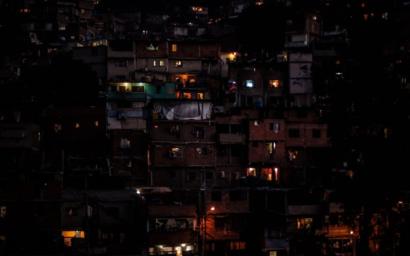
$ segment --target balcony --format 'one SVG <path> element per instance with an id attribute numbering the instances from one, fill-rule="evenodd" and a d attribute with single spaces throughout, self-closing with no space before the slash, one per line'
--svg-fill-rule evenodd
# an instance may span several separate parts
<path id="1" fill-rule="evenodd" d="M 109 91 L 106 93 L 106 97 L 108 101 L 145 101 L 146 99 L 146 93 L 140 92 L 123 92 Z"/>
<path id="2" fill-rule="evenodd" d="M 323 209 L 321 205 L 317 205 L 316 204 L 312 205 L 289 205 L 288 208 L 288 215 L 317 215 L 322 213 L 323 211 Z"/>
<path id="3" fill-rule="evenodd" d="M 331 226 L 324 227 L 322 231 L 328 238 L 335 238 L 352 237 L 355 233 L 355 231 L 350 227 L 346 225 L 329 225 Z"/>
<path id="4" fill-rule="evenodd" d="M 107 56 L 110 58 L 116 58 L 129 59 L 133 60 L 134 56 L 133 50 L 132 49 L 124 51 L 112 50 L 114 49 L 108 48 Z"/>
<path id="5" fill-rule="evenodd" d="M 245 142 L 245 135 L 243 134 L 239 134 L 221 133 L 223 134 L 219 134 L 219 142 L 222 144 L 244 144 Z"/>

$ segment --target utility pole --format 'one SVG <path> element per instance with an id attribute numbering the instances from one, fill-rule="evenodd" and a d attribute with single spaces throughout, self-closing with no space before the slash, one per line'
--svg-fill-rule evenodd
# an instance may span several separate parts
<path id="1" fill-rule="evenodd" d="M 199 205 L 200 211 L 200 216 L 199 218 L 200 222 L 199 228 L 200 226 L 200 232 L 202 228 L 202 232 L 201 251 L 201 256 L 205 256 L 206 238 L 206 215 L 207 211 L 206 206 L 206 172 L 205 168 L 203 168 L 202 173 L 203 181 L 199 191 L 200 197 Z M 201 224 L 202 221 L 202 226 Z"/>
<path id="2" fill-rule="evenodd" d="M 90 249 L 90 237 L 89 218 L 89 211 L 88 188 L 88 184 L 87 175 L 85 175 L 84 178 L 84 198 L 85 208 L 84 206 L 85 212 L 85 230 L 86 248 L 86 255 L 89 255 Z"/>

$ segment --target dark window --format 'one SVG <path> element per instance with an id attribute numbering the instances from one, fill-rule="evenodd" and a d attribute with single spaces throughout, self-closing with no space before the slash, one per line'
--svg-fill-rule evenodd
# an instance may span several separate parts
<path id="1" fill-rule="evenodd" d="M 127 67 L 127 63 L 128 64 L 126 60 L 120 60 L 118 61 L 117 61 L 113 64 L 117 67 Z"/>
<path id="2" fill-rule="evenodd" d="M 231 125 L 231 133 L 234 134 L 241 133 L 241 126 L 239 125 L 233 124 L 235 125 Z"/>
<path id="3" fill-rule="evenodd" d="M 174 170 L 170 170 L 169 173 L 169 177 L 171 178 L 175 178 L 176 176 L 176 172 Z"/>
<path id="4" fill-rule="evenodd" d="M 218 171 L 217 174 L 217 179 L 225 179 L 225 171 Z"/>
<path id="5" fill-rule="evenodd" d="M 254 141 L 252 143 L 252 147 L 258 147 L 258 142 Z"/>
<path id="6" fill-rule="evenodd" d="M 288 136 L 291 138 L 298 138 L 300 137 L 300 133 L 299 129 L 289 129 L 288 132 Z"/>
<path id="7" fill-rule="evenodd" d="M 198 138 L 203 139 L 204 137 L 204 128 L 202 127 L 193 127 L 192 132 L 193 136 L 196 138 Z"/>
<path id="8" fill-rule="evenodd" d="M 238 190 L 233 190 L 235 191 L 230 191 L 229 194 L 230 201 L 241 201 L 245 199 L 246 199 L 246 195 L 244 191 Z"/>
<path id="9" fill-rule="evenodd" d="M 105 208 L 105 212 L 107 216 L 108 214 L 108 216 L 118 218 L 119 216 L 119 208 L 115 207 L 109 207 Z"/>
<path id="10" fill-rule="evenodd" d="M 236 101 L 236 94 L 230 94 L 226 97 L 228 97 L 228 102 L 231 103 L 235 103 Z"/>
<path id="11" fill-rule="evenodd" d="M 320 138 L 321 136 L 321 130 L 319 129 L 313 129 L 312 132 L 312 137 L 315 138 Z"/>
<path id="12" fill-rule="evenodd" d="M 37 211 L 35 212 L 39 215 L 37 216 L 45 216 L 46 212 L 46 209 L 43 204 L 41 204 L 37 206 Z"/>
<path id="13" fill-rule="evenodd" d="M 70 208 L 66 208 L 66 211 L 67 215 L 72 216 L 78 216 L 78 210 L 77 208 L 69 207 Z"/>
<path id="14" fill-rule="evenodd" d="M 217 152 L 218 156 L 226 156 L 227 154 L 227 149 L 225 145 L 218 145 L 217 148 Z"/>
<path id="15" fill-rule="evenodd" d="M 214 223 L 216 231 L 217 230 L 224 230 L 227 223 L 226 217 L 217 217 L 217 215 L 214 219 Z"/>
<path id="16" fill-rule="evenodd" d="M 211 195 L 211 200 L 214 201 L 221 201 L 222 198 L 221 191 L 213 191 Z"/>
<path id="17" fill-rule="evenodd" d="M 219 125 L 217 125 L 216 128 L 217 133 L 229 133 L 229 125 L 221 124 Z"/>
<path id="18" fill-rule="evenodd" d="M 282 193 L 274 191 L 267 193 L 267 209 L 270 210 L 274 210 L 279 212 L 283 212 L 285 209 L 285 195 Z"/>
<path id="19" fill-rule="evenodd" d="M 143 93 L 144 91 L 144 86 L 133 86 L 131 89 L 132 92 L 139 92 Z"/>
<path id="20" fill-rule="evenodd" d="M 274 122 L 269 124 L 269 129 L 275 133 L 278 133 L 280 129 L 280 126 L 278 122 Z"/>
<path id="21" fill-rule="evenodd" d="M 132 102 L 126 101 L 121 101 L 117 102 L 118 109 L 119 108 L 131 108 L 132 106 Z"/>
<path id="22" fill-rule="evenodd" d="M 170 128 L 169 132 L 171 136 L 172 135 L 178 137 L 180 136 L 180 125 L 172 125 Z"/>
<path id="23" fill-rule="evenodd" d="M 186 180 L 189 181 L 195 181 L 197 177 L 195 172 L 188 172 L 187 177 L 186 175 Z"/>
<path id="24" fill-rule="evenodd" d="M 254 103 L 253 96 L 247 96 L 246 99 L 246 106 L 253 106 Z"/>
<path id="25" fill-rule="evenodd" d="M 98 56 L 99 54 L 99 50 L 98 52 L 99 48 L 97 47 L 92 47 L 91 51 L 91 55 L 94 56 Z"/>
<path id="26" fill-rule="evenodd" d="M 297 113 L 296 112 L 298 118 L 306 118 L 308 116 L 308 112 L 305 110 L 298 110 Z"/>
<path id="27" fill-rule="evenodd" d="M 232 145 L 231 150 L 231 156 L 234 157 L 240 157 L 243 149 L 242 148 L 240 145 Z"/>
<path id="28" fill-rule="evenodd" d="M 206 147 L 197 147 L 196 150 L 197 154 L 202 156 L 207 155 L 208 155 L 208 148 Z"/>
<path id="29" fill-rule="evenodd" d="M 207 171 L 206 174 L 206 180 L 212 180 L 213 178 L 213 172 L 211 171 Z"/>

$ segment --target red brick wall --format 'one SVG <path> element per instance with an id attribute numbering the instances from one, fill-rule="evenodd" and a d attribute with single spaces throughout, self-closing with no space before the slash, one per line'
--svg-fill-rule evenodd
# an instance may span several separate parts
<path id="1" fill-rule="evenodd" d="M 215 166 L 215 149 L 214 145 L 200 144 L 191 144 L 189 145 L 181 145 L 175 146 L 181 148 L 181 158 L 171 158 L 170 153 L 171 149 L 175 145 L 155 145 L 154 148 L 153 166 Z M 206 154 L 199 155 L 198 150 L 196 150 L 200 148 L 202 151 L 206 150 Z"/>
<path id="2" fill-rule="evenodd" d="M 166 42 L 162 42 L 156 43 L 156 46 L 158 46 L 158 50 L 156 51 L 151 51 L 146 49 L 150 44 L 152 42 L 144 41 L 139 41 L 137 42 L 136 43 L 136 47 L 135 49 L 137 58 L 158 57 L 166 57 L 167 55 L 167 47 Z"/>
<path id="3" fill-rule="evenodd" d="M 248 155 L 248 161 L 253 163 L 260 162 L 276 162 L 278 163 L 285 162 L 286 158 L 286 150 L 285 143 L 281 142 L 276 143 L 276 149 L 272 157 L 268 154 L 266 147 L 266 142 L 250 142 L 248 148 L 249 146 Z"/>
<path id="4" fill-rule="evenodd" d="M 170 57 L 181 58 L 198 58 L 200 57 L 199 46 L 198 44 L 186 42 L 171 42 L 173 41 L 169 42 L 168 53 Z M 176 52 L 172 52 L 172 44 L 176 44 L 177 46 L 177 50 Z"/>
<path id="5" fill-rule="evenodd" d="M 151 132 L 152 139 L 155 141 L 167 140 L 180 142 L 181 141 L 213 141 L 215 138 L 215 127 L 213 124 L 205 123 L 195 123 L 189 122 L 191 123 L 171 122 L 158 122 L 154 123 Z M 195 127 L 199 127 L 203 129 L 203 138 L 196 138 Z M 176 126 L 179 126 L 179 137 L 175 130 Z M 174 134 L 171 134 L 171 130 L 174 130 Z"/>
<path id="6" fill-rule="evenodd" d="M 286 139 L 286 135 L 287 129 L 286 131 L 285 121 L 280 119 L 264 119 L 266 120 L 259 121 L 250 121 L 249 124 L 249 140 L 284 140 Z M 279 129 L 278 133 L 275 133 L 275 131 L 270 129 L 270 125 L 273 123 L 278 123 L 279 125 Z M 255 125 L 255 122 L 258 124 L 259 125 Z"/>
<path id="7" fill-rule="evenodd" d="M 286 140 L 287 146 L 298 147 L 325 147 L 330 146 L 328 137 L 327 136 L 327 124 L 303 123 L 294 123 L 286 125 L 288 129 L 299 129 L 300 137 L 296 138 L 291 138 L 287 132 L 287 138 Z M 320 130 L 320 138 L 313 138 L 313 133 L 314 128 Z"/>

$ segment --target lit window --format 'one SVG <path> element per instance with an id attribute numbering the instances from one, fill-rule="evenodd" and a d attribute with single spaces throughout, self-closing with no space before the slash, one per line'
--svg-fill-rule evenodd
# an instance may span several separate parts
<path id="1" fill-rule="evenodd" d="M 192 94 L 188 92 L 184 92 L 183 94 L 183 98 L 186 99 L 192 99 Z"/>
<path id="2" fill-rule="evenodd" d="M 179 60 L 175 62 L 175 67 L 182 67 L 183 65 L 182 61 Z"/>
<path id="3" fill-rule="evenodd" d="M 177 44 L 172 44 L 171 47 L 171 51 L 173 52 L 177 52 Z"/>
<path id="4" fill-rule="evenodd" d="M 80 239 L 84 239 L 85 237 L 85 232 L 80 230 L 72 230 L 68 231 L 62 231 L 62 234 L 61 234 L 64 239 L 64 245 L 67 247 L 71 247 L 72 245 L 72 239 L 75 238 Z"/>
<path id="5" fill-rule="evenodd" d="M 247 169 L 247 176 L 251 176 L 256 177 L 256 168 L 250 167 L 248 168 Z"/>
<path id="6" fill-rule="evenodd" d="M 299 154 L 298 150 L 288 150 L 288 155 L 289 161 L 293 161 L 297 159 Z"/>
<path id="7" fill-rule="evenodd" d="M 131 83 L 125 82 L 123 83 L 119 83 L 118 90 L 120 92 L 130 92 L 131 90 Z"/>
<path id="8" fill-rule="evenodd" d="M 159 60 L 159 66 L 161 67 L 165 66 L 165 61 L 163 60 Z"/>
<path id="9" fill-rule="evenodd" d="M 261 170 L 261 174 L 262 178 L 268 181 L 272 181 L 273 177 L 272 179 L 273 176 L 273 172 L 272 168 L 262 168 Z"/>
<path id="10" fill-rule="evenodd" d="M 228 54 L 227 58 L 228 60 L 233 62 L 234 61 L 236 60 L 237 56 L 237 52 L 232 52 Z"/>
<path id="11" fill-rule="evenodd" d="M 75 123 L 74 127 L 77 129 L 80 128 L 80 124 L 79 123 Z"/>
<path id="12" fill-rule="evenodd" d="M 193 6 L 192 9 L 194 12 L 202 12 L 203 11 L 203 7 L 199 6 Z"/>
<path id="13" fill-rule="evenodd" d="M 153 60 L 153 67 L 156 67 L 157 65 L 157 61 L 155 60 Z"/>
<path id="14" fill-rule="evenodd" d="M 254 126 L 259 126 L 260 122 L 261 121 L 256 120 L 253 122 Z"/>
<path id="15" fill-rule="evenodd" d="M 254 86 L 254 81 L 252 80 L 246 80 L 245 83 L 245 87 L 249 88 L 253 88 Z"/>
<path id="16" fill-rule="evenodd" d="M 125 138 L 121 138 L 120 143 L 120 148 L 123 149 L 127 149 L 131 147 L 131 141 L 129 139 Z"/>
<path id="17" fill-rule="evenodd" d="M 172 147 L 169 152 L 169 157 L 173 159 L 180 158 L 182 158 L 182 148 L 178 147 Z"/>
<path id="18" fill-rule="evenodd" d="M 269 256 L 277 256 L 277 254 L 278 256 L 277 251 L 269 251 Z"/>
<path id="19" fill-rule="evenodd" d="M 266 151 L 268 154 L 268 155 L 272 157 L 274 155 L 276 148 L 276 142 L 269 142 L 267 143 L 266 144 Z"/>
<path id="20" fill-rule="evenodd" d="M 97 119 L 94 123 L 95 127 L 99 127 L 99 121 Z"/>
<path id="21" fill-rule="evenodd" d="M 275 182 L 279 182 L 279 169 L 280 168 L 276 167 L 274 169 L 274 178 Z"/>
<path id="22" fill-rule="evenodd" d="M 32 11 L 30 9 L 26 8 L 22 8 L 21 10 L 20 8 L 20 13 L 29 13 Z"/>
<path id="23" fill-rule="evenodd" d="M 5 218 L 7 213 L 7 207 L 5 206 L 0 206 L 0 218 Z"/>
<path id="24" fill-rule="evenodd" d="M 314 218 L 297 218 L 297 229 L 310 229 L 312 227 L 313 219 Z"/>
<path id="25" fill-rule="evenodd" d="M 54 127 L 54 132 L 57 133 L 59 133 L 62 129 L 62 125 L 60 124 L 54 124 L 53 129 Z"/>
<path id="26" fill-rule="evenodd" d="M 158 51 L 159 47 L 154 45 L 152 42 L 151 44 L 146 47 L 146 50 L 151 51 Z"/>
<path id="27" fill-rule="evenodd" d="M 280 84 L 280 80 L 269 80 L 269 88 L 279 88 L 281 83 Z"/>
<path id="28" fill-rule="evenodd" d="M 189 77 L 188 83 L 191 84 L 191 85 L 196 83 L 196 79 L 192 77 L 190 79 Z"/>
<path id="29" fill-rule="evenodd" d="M 234 241 L 229 243 L 230 248 L 228 249 L 233 250 L 241 250 L 245 249 L 246 245 L 245 242 L 237 241 L 238 242 Z"/>
<path id="30" fill-rule="evenodd" d="M 195 98 L 203 100 L 204 98 L 204 93 L 202 93 L 198 92 L 196 95 L 197 97 Z"/>
<path id="31" fill-rule="evenodd" d="M 228 92 L 233 93 L 237 91 L 237 85 L 236 81 L 232 80 L 229 80 L 228 82 L 227 89 L 228 87 Z"/>

